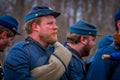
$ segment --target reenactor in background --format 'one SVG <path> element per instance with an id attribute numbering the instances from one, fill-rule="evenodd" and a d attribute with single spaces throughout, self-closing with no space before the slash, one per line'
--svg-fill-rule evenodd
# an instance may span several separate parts
<path id="1" fill-rule="evenodd" d="M 112 59 L 102 60 L 106 58 L 106 57 L 110 57 L 111 56 L 115 58 L 115 53 L 117 56 L 118 57 L 118 52 L 120 52 L 120 7 L 115 14 L 114 18 L 115 26 L 116 27 L 112 27 L 116 29 L 116 32 L 112 35 L 113 39 L 113 42 L 109 45 L 105 46 L 107 47 L 102 47 L 102 48 L 98 50 L 94 57 L 93 61 L 90 66 L 88 72 L 87 76 L 87 80 L 120 80 L 120 62 Z M 103 54 L 107 54 L 107 56 L 105 55 Z M 116 59 L 118 60 L 118 58 Z"/>
<path id="2" fill-rule="evenodd" d="M 1 15 L 0 18 L 0 52 L 3 52 L 7 47 L 11 46 L 13 40 L 16 34 L 20 34 L 17 32 L 18 26 L 18 21 L 13 17 L 7 14 L 3 14 L 5 15 Z M 2 61 L 0 64 L 0 80 L 2 80 L 3 76 Z"/>
<path id="3" fill-rule="evenodd" d="M 97 35 L 97 30 L 96 26 L 90 23 L 83 20 L 81 20 L 77 22 L 71 26 L 69 30 L 69 34 L 67 36 L 67 40 L 64 44 L 67 49 L 68 47 L 68 50 L 70 50 L 72 54 L 72 57 L 69 65 L 68 66 L 68 67 L 65 73 L 66 75 L 66 79 L 64 78 L 63 80 L 87 80 L 85 79 L 86 77 L 86 65 L 84 59 L 83 61 L 83 57 L 89 56 L 90 52 L 90 51 L 92 48 L 92 47 L 96 45 L 95 41 L 96 37 L 98 34 Z"/>

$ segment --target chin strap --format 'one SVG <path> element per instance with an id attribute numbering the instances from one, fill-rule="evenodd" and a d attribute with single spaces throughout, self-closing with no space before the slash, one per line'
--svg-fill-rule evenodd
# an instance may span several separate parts
<path id="1" fill-rule="evenodd" d="M 64 73 L 66 69 L 66 68 L 68 65 L 71 59 L 72 54 L 71 53 L 70 51 L 61 44 L 58 42 L 57 42 L 53 45 L 55 46 L 55 50 L 53 54 L 54 55 L 51 55 L 49 60 L 49 64 L 34 68 L 35 69 L 31 70 L 31 75 L 37 80 L 51 80 L 49 79 L 54 80 L 59 80 L 60 78 Z"/>

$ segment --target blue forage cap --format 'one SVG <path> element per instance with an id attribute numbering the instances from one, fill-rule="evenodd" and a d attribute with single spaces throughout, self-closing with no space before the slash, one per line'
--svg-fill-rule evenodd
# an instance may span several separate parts
<path id="1" fill-rule="evenodd" d="M 88 35 L 97 36 L 98 35 L 97 32 L 96 26 L 87 22 L 83 21 L 85 20 L 81 20 L 79 21 L 73 25 L 71 26 L 69 31 L 71 32 L 69 33 L 75 33 L 84 35 Z"/>
<path id="2" fill-rule="evenodd" d="M 35 6 L 37 7 L 33 7 L 32 11 L 29 12 L 26 16 L 24 20 L 25 20 L 25 22 L 29 21 L 31 19 L 43 16 L 49 15 L 53 15 L 55 18 L 59 16 L 61 14 L 59 12 L 55 12 L 55 11 L 48 7 L 42 6 Z"/>
<path id="3" fill-rule="evenodd" d="M 17 35 L 21 34 L 17 32 L 18 28 L 18 21 L 13 17 L 7 14 L 3 14 L 5 15 L 1 15 L 0 18 L 0 25 L 2 25 L 2 26 L 7 28 L 11 30 L 14 34 L 19 34 Z"/>
<path id="4" fill-rule="evenodd" d="M 115 21 L 120 20 L 120 9 L 119 7 L 114 16 L 114 21 L 117 22 Z"/>

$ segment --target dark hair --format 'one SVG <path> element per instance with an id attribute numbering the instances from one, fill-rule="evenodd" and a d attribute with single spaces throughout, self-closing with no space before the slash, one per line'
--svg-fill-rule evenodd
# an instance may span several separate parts
<path id="1" fill-rule="evenodd" d="M 15 36 L 15 35 L 12 30 L 9 29 L 4 27 L 5 26 L 0 25 L 0 34 L 2 34 L 5 30 L 7 33 L 7 37 L 11 37 Z"/>
<path id="2" fill-rule="evenodd" d="M 82 35 L 74 33 L 68 33 L 67 36 L 67 42 L 69 43 L 76 44 L 80 42 L 81 35 L 82 36 L 84 36 L 84 38 L 88 38 L 86 34 L 86 36 L 84 35 Z"/>

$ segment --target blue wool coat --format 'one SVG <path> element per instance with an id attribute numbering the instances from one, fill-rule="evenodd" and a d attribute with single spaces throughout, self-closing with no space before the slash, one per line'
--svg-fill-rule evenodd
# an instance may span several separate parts
<path id="1" fill-rule="evenodd" d="M 51 53 L 44 47 L 43 47 L 37 42 L 32 39 L 32 38 L 29 37 L 25 40 L 27 41 L 23 41 L 18 43 L 12 47 L 5 60 L 4 65 L 4 74 L 5 72 L 4 80 L 35 80 L 32 76 L 31 78 L 30 72 L 33 68 L 44 65 L 44 64 L 48 64 L 48 60 L 50 56 Z"/>
<path id="2" fill-rule="evenodd" d="M 72 54 L 72 57 L 69 64 L 67 68 L 64 76 L 62 76 L 61 80 L 85 80 L 85 64 L 83 60 L 74 49 L 73 49 L 65 43 L 64 42 L 64 46 L 70 50 Z"/>
<path id="3" fill-rule="evenodd" d="M 107 45 L 105 48 L 103 45 L 103 48 L 98 49 L 97 53 L 96 53 L 92 62 L 89 68 L 87 75 L 87 80 L 120 80 L 120 76 L 119 78 L 120 74 L 120 64 L 119 66 L 120 63 L 116 61 L 108 59 L 109 60 L 103 60 L 102 57 L 103 54 L 110 54 L 115 52 L 120 51 L 120 45 L 115 45 L 113 42 L 111 45 Z M 103 42 L 99 43 L 99 44 L 103 44 L 101 43 Z"/>

